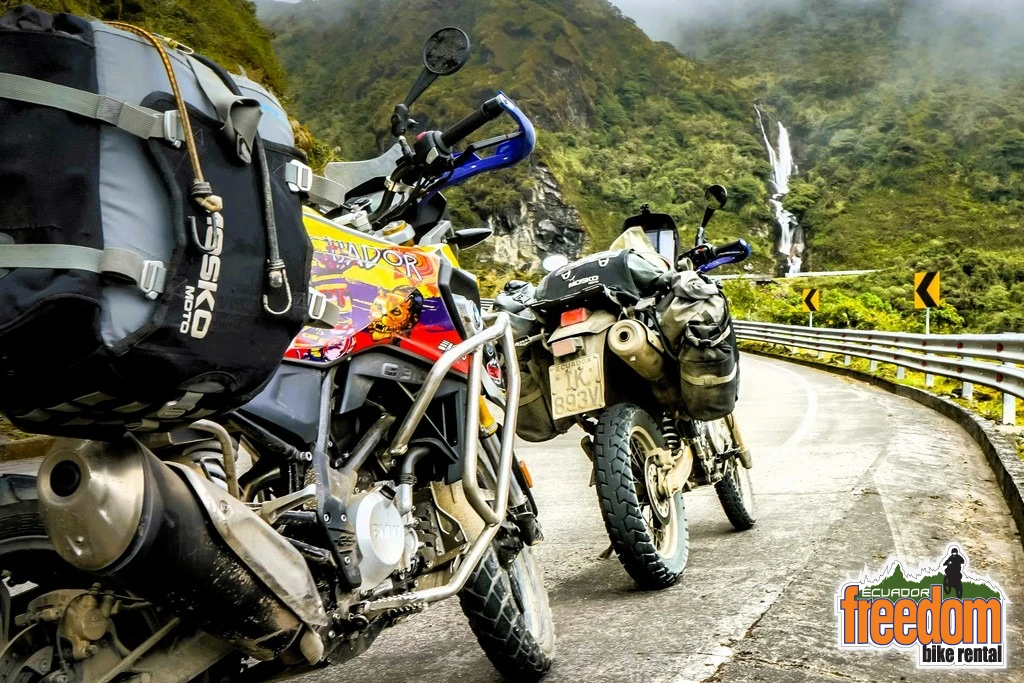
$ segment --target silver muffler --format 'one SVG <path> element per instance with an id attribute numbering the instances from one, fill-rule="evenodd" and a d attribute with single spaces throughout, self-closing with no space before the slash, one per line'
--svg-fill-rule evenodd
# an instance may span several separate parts
<path id="1" fill-rule="evenodd" d="M 635 320 L 628 319 L 618 321 L 609 330 L 607 343 L 610 350 L 623 360 L 636 372 L 642 377 L 652 382 L 660 382 L 665 376 L 664 359 L 658 348 L 653 343 L 647 327 Z"/>
<path id="2" fill-rule="evenodd" d="M 292 648 L 318 658 L 323 646 L 311 627 L 326 625 L 327 618 L 313 578 L 300 554 L 247 506 L 185 466 L 163 463 L 133 437 L 128 435 L 116 443 L 59 439 L 42 464 L 38 477 L 39 509 L 50 540 L 61 557 L 75 567 L 100 576 L 114 576 L 128 588 L 256 659 L 269 660 Z"/>

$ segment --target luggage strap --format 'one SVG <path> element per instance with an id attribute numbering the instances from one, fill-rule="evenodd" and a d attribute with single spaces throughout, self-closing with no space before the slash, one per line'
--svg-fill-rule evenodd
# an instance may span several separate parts
<path id="1" fill-rule="evenodd" d="M 234 94 L 218 74 L 205 64 L 193 58 L 189 58 L 188 62 L 202 91 L 213 105 L 223 126 L 222 131 L 234 146 L 236 155 L 245 163 L 251 163 L 254 147 L 254 142 L 262 115 L 262 110 L 258 100 Z"/>
<path id="2" fill-rule="evenodd" d="M 159 112 L 155 110 L 130 104 L 114 98 L 10 73 L 0 72 L 0 99 L 6 99 L 59 109 L 109 124 L 143 139 L 162 138 L 179 146 L 183 137 L 178 111 Z"/>
<path id="3" fill-rule="evenodd" d="M 156 299 L 165 289 L 167 270 L 164 262 L 148 259 L 134 251 L 118 248 L 96 249 L 77 245 L 55 244 L 0 244 L 0 268 L 35 268 L 61 270 L 80 270 L 110 276 L 133 283 L 150 299 Z"/>
<path id="4" fill-rule="evenodd" d="M 284 166 L 282 171 L 284 178 L 293 192 L 306 195 L 313 204 L 334 208 L 342 206 L 345 202 L 348 189 L 342 184 L 322 176 L 314 174 L 310 167 L 296 160 L 292 160 Z"/>
<path id="5" fill-rule="evenodd" d="M 680 371 L 680 377 L 689 384 L 696 386 L 702 386 L 709 387 L 727 383 L 732 381 L 736 377 L 738 370 L 738 364 L 734 363 L 733 367 L 729 374 L 725 376 L 707 375 L 696 376 Z"/>

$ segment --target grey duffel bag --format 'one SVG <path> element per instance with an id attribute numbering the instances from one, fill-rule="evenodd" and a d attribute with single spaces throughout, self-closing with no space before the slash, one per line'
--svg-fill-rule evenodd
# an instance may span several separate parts
<path id="1" fill-rule="evenodd" d="M 313 183 L 283 109 L 268 92 L 173 43 L 139 29 L 21 6 L 0 16 L 0 340 L 0 409 L 26 431 L 98 438 L 128 430 L 156 430 L 233 409 L 258 392 L 278 366 L 290 342 L 309 318 L 311 245 L 302 222 L 303 194 Z"/>

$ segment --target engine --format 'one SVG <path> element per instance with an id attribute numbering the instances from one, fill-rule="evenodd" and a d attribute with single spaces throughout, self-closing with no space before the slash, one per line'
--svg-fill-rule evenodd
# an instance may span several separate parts
<path id="1" fill-rule="evenodd" d="M 398 570 L 408 570 L 412 568 L 418 544 L 417 536 L 414 530 L 403 521 L 403 515 L 399 512 L 395 498 L 384 495 L 384 486 L 353 496 L 349 505 L 355 528 L 355 538 L 361 559 L 359 566 L 362 578 L 361 592 L 371 592 Z"/>

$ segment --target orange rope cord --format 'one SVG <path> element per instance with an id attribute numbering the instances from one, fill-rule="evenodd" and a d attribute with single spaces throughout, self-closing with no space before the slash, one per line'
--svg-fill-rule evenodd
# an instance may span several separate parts
<path id="1" fill-rule="evenodd" d="M 190 120 L 187 112 L 186 105 L 181 93 L 172 64 L 160 41 L 156 36 L 142 28 L 122 22 L 106 22 L 111 26 L 133 33 L 145 39 L 153 45 L 159 55 L 167 73 L 175 100 L 184 135 L 184 141 L 188 152 L 196 183 L 201 183 L 205 182 L 200 164 L 198 153 L 194 140 Z"/>

